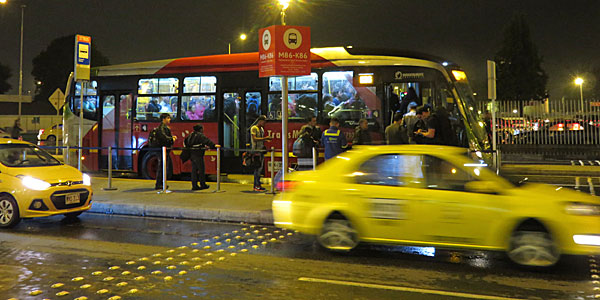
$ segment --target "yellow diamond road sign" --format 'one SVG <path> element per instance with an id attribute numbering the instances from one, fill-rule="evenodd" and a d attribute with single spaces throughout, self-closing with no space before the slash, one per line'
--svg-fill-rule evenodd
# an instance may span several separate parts
<path id="1" fill-rule="evenodd" d="M 52 95 L 48 98 L 49 100 L 55 108 L 55 109 L 59 110 L 64 104 L 64 98 L 65 96 L 63 92 L 58 88 L 57 88 Z"/>

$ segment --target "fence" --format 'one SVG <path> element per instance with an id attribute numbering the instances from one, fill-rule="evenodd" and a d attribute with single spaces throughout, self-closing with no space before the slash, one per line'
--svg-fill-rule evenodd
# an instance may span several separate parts
<path id="1" fill-rule="evenodd" d="M 560 99 L 562 100 L 530 101 L 496 101 L 497 141 L 499 145 L 515 144 L 522 145 L 598 145 L 600 141 L 600 101 L 588 99 Z M 482 103 L 479 108 L 485 118 L 490 116 L 482 112 L 491 111 L 491 103 Z"/>

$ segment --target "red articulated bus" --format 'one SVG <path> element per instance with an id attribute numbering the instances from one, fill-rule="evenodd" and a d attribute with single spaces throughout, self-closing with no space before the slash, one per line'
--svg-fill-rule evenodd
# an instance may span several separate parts
<path id="1" fill-rule="evenodd" d="M 174 147 L 182 147 L 184 139 L 198 122 L 203 124 L 205 134 L 222 148 L 222 173 L 247 173 L 243 166 L 241 156 L 250 143 L 249 130 L 259 115 L 266 115 L 268 119 L 265 132 L 274 139 L 265 146 L 281 149 L 281 98 L 282 77 L 258 78 L 258 52 L 224 55 L 215 55 L 153 61 L 107 66 L 92 69 L 92 80 L 85 85 L 83 99 L 83 147 L 113 147 L 112 160 L 114 169 L 135 172 L 145 178 L 155 178 L 158 153 L 148 150 L 147 139 L 151 130 L 159 125 L 159 114 L 168 113 L 172 115 L 171 131 L 177 138 Z M 448 111 L 459 145 L 474 150 L 489 150 L 489 143 L 480 116 L 476 114 L 473 95 L 465 74 L 457 65 L 439 58 L 413 52 L 346 47 L 311 48 L 312 74 L 304 76 L 290 77 L 287 82 L 289 90 L 288 105 L 289 109 L 288 142 L 289 150 L 308 117 L 317 117 L 321 130 L 327 129 L 329 118 L 336 117 L 342 122 L 340 126 L 350 142 L 360 119 L 367 119 L 374 143 L 384 144 L 384 130 L 410 89 L 416 92 L 411 101 L 428 104 L 434 108 L 443 106 Z M 73 84 L 68 94 L 64 112 L 64 140 L 66 145 L 77 146 L 81 92 L 81 85 Z M 108 169 L 108 150 L 84 149 L 83 154 L 83 166 L 89 170 Z M 171 152 L 172 163 L 168 173 L 178 174 L 192 171 L 190 162 L 182 163 L 179 157 L 180 149 Z M 216 174 L 216 151 L 208 151 L 205 157 L 208 174 Z M 282 154 L 278 153 L 274 166 L 280 168 Z M 271 171 L 268 162 L 265 166 L 267 174 Z M 71 154 L 70 164 L 78 159 Z M 293 164 L 297 161 L 292 155 L 289 162 Z"/>

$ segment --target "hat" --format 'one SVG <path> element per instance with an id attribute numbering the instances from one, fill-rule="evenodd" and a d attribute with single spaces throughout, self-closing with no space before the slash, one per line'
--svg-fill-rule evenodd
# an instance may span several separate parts
<path id="1" fill-rule="evenodd" d="M 416 111 L 416 114 L 422 114 L 424 112 L 429 112 L 431 111 L 431 107 L 426 105 L 422 105 L 424 106 L 419 106 Z"/>
<path id="2" fill-rule="evenodd" d="M 416 102 L 412 101 L 413 102 L 410 102 L 408 106 L 410 110 L 411 109 L 418 107 L 418 104 Z"/>

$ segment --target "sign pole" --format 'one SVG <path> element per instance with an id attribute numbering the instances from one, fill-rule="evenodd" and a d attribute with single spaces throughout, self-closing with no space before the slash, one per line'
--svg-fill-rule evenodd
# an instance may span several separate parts
<path id="1" fill-rule="evenodd" d="M 492 104 L 491 111 L 492 109 L 492 118 L 491 122 L 492 136 L 492 140 L 493 162 L 496 168 L 496 171 L 498 174 L 500 166 L 498 164 L 497 158 L 498 158 L 496 150 L 497 150 L 497 146 L 496 115 L 496 65 L 494 61 L 487 60 L 488 85 L 488 99 L 490 99 Z"/>
<path id="2" fill-rule="evenodd" d="M 283 76 L 282 79 L 282 132 L 281 130 L 282 138 L 282 174 L 281 181 L 285 181 L 285 175 L 288 171 L 288 128 L 287 130 L 288 124 L 288 76 Z"/>
<path id="3" fill-rule="evenodd" d="M 83 124 L 83 105 L 85 85 L 85 81 L 81 80 L 80 83 L 81 88 L 80 93 L 80 99 L 79 120 L 79 127 L 78 148 L 79 146 L 78 153 L 78 170 L 81 171 L 82 157 L 82 146 Z"/>

